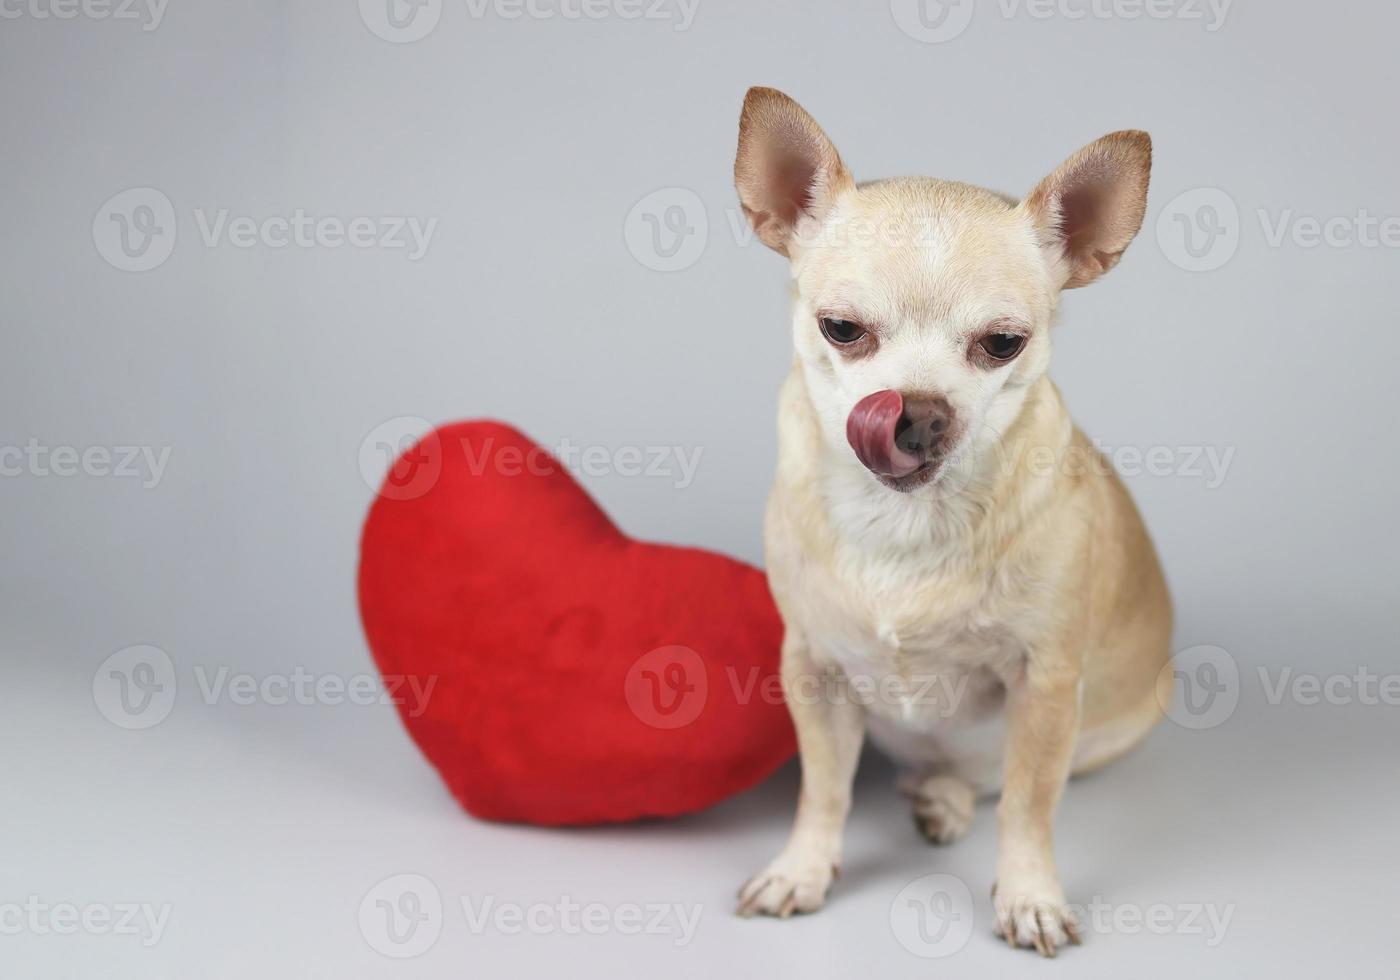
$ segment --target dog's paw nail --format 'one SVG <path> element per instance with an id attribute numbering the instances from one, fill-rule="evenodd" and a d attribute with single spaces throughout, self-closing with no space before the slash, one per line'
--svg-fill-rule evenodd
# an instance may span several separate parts
<path id="1" fill-rule="evenodd" d="M 1033 949 L 1043 957 L 1054 958 L 1059 950 L 1067 945 L 1082 945 L 1082 936 L 1077 921 L 1053 889 L 1029 889 L 1016 898 L 1010 897 L 1016 893 L 1009 890 L 1003 892 L 994 885 L 993 902 L 996 913 L 996 930 L 1011 946 Z"/>
<path id="2" fill-rule="evenodd" d="M 764 872 L 752 879 L 740 891 L 737 913 L 741 916 L 766 915 L 787 919 L 795 914 L 813 912 L 821 907 L 836 871 L 835 866 L 827 862 L 806 862 L 802 860 L 779 858 Z"/>

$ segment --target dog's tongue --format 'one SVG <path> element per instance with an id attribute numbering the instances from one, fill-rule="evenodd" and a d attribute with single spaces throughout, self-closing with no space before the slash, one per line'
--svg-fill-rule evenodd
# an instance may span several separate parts
<path id="1" fill-rule="evenodd" d="M 888 476 L 901 477 L 913 472 L 921 465 L 921 460 L 899 449 L 895 443 L 896 428 L 903 412 L 902 396 L 895 390 L 884 390 L 865 397 L 854 406 L 847 420 L 847 435 L 849 443 L 862 463 L 874 473 Z"/>

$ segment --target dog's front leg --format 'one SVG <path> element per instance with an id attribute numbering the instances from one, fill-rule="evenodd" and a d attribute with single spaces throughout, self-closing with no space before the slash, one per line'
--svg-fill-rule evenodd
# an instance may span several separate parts
<path id="1" fill-rule="evenodd" d="M 786 700 L 796 728 L 802 773 L 797 815 L 788 843 L 774 860 L 740 889 L 738 911 L 742 915 L 765 914 L 786 917 L 795 912 L 812 912 L 820 908 L 834 876 L 839 872 L 844 825 L 850 808 L 852 784 L 864 735 L 864 712 L 840 677 L 819 668 L 812 660 L 804 640 L 790 627 L 785 636 L 782 657 L 782 679 Z"/>
<path id="2" fill-rule="evenodd" d="M 1061 664 L 1047 665 L 1032 657 L 1007 680 L 1007 736 L 1002 795 L 998 810 L 999 832 L 997 880 L 992 891 L 998 931 L 1011 945 L 1033 947 L 1045 956 L 1053 956 L 1058 946 L 1080 941 L 1077 924 L 1066 906 L 1054 860 L 1052 824 L 1054 812 L 1069 772 L 1078 724 L 1078 670 Z"/>

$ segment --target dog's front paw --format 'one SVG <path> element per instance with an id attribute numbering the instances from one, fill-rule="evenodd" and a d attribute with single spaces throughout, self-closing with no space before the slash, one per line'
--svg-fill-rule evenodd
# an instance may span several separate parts
<path id="1" fill-rule="evenodd" d="M 999 881 L 993 888 L 992 895 L 996 919 L 996 930 L 1011 946 L 1033 948 L 1044 957 L 1054 957 L 1058 948 L 1070 943 L 1077 945 L 1082 941 L 1078 923 L 1066 905 L 1060 887 L 1054 882 L 1014 887 L 1015 881 L 1004 885 Z"/>
<path id="2" fill-rule="evenodd" d="M 746 917 L 758 914 L 785 918 L 795 913 L 811 913 L 821 908 L 834 877 L 838 874 L 838 870 L 830 861 L 820 857 L 784 852 L 765 869 L 747 882 L 739 891 L 737 913 Z"/>

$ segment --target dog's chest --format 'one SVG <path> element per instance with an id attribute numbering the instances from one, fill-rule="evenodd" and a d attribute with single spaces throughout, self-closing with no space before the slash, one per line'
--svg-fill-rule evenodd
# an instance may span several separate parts
<path id="1" fill-rule="evenodd" d="M 814 578 L 800 603 L 805 629 L 816 657 L 838 668 L 870 711 L 905 726 L 928 731 L 975 721 L 1001 708 L 1004 693 L 998 671 L 1020 653 L 1014 634 L 996 621 L 993 598 L 987 595 L 985 581 L 955 574 L 929 574 L 897 569 L 854 577 L 830 569 Z"/>

